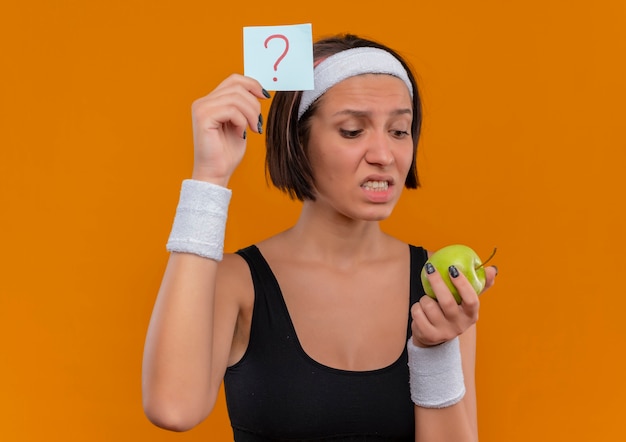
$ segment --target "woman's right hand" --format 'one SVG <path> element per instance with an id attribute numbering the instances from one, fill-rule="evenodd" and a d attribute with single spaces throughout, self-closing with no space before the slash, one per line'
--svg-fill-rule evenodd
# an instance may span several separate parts
<path id="1" fill-rule="evenodd" d="M 194 148 L 194 165 L 192 178 L 223 186 L 227 186 L 229 179 L 243 157 L 246 145 L 246 131 L 249 126 L 254 132 L 262 133 L 262 121 L 259 98 L 269 98 L 265 91 L 257 80 L 237 74 L 232 74 L 221 83 L 208 95 L 195 101 L 192 106 L 192 113 Z"/>

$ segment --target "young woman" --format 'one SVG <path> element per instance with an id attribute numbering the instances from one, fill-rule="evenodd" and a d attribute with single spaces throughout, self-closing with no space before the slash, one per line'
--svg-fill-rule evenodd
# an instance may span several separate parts
<path id="1" fill-rule="evenodd" d="M 429 277 L 439 300 L 426 297 L 418 277 L 428 253 L 382 232 L 378 222 L 389 217 L 403 190 L 417 187 L 416 153 L 422 117 L 417 84 L 406 62 L 388 46 L 347 34 L 322 40 L 314 44 L 315 91 L 276 92 L 267 121 L 267 166 L 273 184 L 303 202 L 301 214 L 295 226 L 234 254 L 223 254 L 223 238 L 230 192 L 226 187 L 245 150 L 247 130 L 264 131 L 259 100 L 270 96 L 256 80 L 239 75 L 228 76 L 213 92 L 193 104 L 195 156 L 192 179 L 184 181 L 168 248 L 171 253 L 148 331 L 144 355 L 143 392 L 145 413 L 156 425 L 180 432 L 194 427 L 210 414 L 223 381 L 235 441 L 308 440 L 359 441 L 477 441 L 476 407 L 474 382 L 475 330 L 479 307 L 478 295 L 455 267 L 449 270 L 463 300 L 459 306 L 437 272 L 431 267 Z M 487 268 L 487 288 L 493 284 L 496 270 Z"/>

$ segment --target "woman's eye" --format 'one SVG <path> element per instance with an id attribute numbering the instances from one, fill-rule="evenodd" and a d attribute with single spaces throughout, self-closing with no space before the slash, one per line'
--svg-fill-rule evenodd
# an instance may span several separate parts
<path id="1" fill-rule="evenodd" d="M 348 138 L 355 138 L 363 131 L 359 129 L 357 130 L 350 130 L 340 129 L 340 132 L 343 137 Z"/>
<path id="2" fill-rule="evenodd" d="M 393 130 L 391 131 L 394 137 L 399 138 L 403 138 L 409 136 L 409 132 L 408 131 L 400 130 Z"/>

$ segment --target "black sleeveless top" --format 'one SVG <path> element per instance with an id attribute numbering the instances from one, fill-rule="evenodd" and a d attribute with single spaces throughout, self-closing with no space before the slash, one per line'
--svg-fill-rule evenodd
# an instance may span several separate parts
<path id="1" fill-rule="evenodd" d="M 241 360 L 227 369 L 224 380 L 227 407 L 236 442 L 287 441 L 414 441 L 414 407 L 410 397 L 406 347 L 397 361 L 384 368 L 368 371 L 346 371 L 325 366 L 310 358 L 301 347 L 275 275 L 256 246 L 250 246 L 237 252 L 250 266 L 255 294 L 249 345 Z M 410 304 L 417 302 L 424 292 L 418 275 L 427 258 L 425 249 L 409 245 L 411 258 L 410 285 Z M 410 314 L 407 313 L 407 340 L 410 336 Z"/>

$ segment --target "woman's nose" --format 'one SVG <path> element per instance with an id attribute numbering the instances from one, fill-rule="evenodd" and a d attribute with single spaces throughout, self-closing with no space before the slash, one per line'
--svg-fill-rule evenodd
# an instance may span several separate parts
<path id="1" fill-rule="evenodd" d="M 383 167 L 393 164 L 394 160 L 394 156 L 389 144 L 391 142 L 384 136 L 376 136 L 371 139 L 364 159 L 370 164 L 374 164 Z"/>

